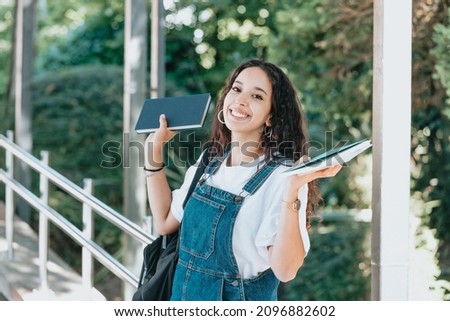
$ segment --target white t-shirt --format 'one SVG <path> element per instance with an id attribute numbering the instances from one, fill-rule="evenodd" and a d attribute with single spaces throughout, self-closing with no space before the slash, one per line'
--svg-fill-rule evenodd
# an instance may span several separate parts
<path id="1" fill-rule="evenodd" d="M 281 165 L 270 175 L 262 186 L 252 195 L 246 196 L 235 222 L 232 241 L 233 249 L 240 273 L 245 279 L 254 277 L 270 267 L 267 247 L 273 245 L 277 231 L 281 213 L 285 178 L 280 174 L 286 167 Z M 204 183 L 238 195 L 244 186 L 256 171 L 259 160 L 252 166 L 226 166 L 226 161 L 224 161 L 214 175 L 210 176 Z M 171 209 L 175 218 L 181 222 L 183 215 L 183 203 L 196 170 L 197 166 L 191 166 L 186 173 L 184 181 L 181 187 L 173 191 Z M 301 204 L 299 211 L 299 227 L 303 242 L 305 254 L 309 251 L 310 245 L 309 237 L 306 227 L 307 184 L 299 192 Z"/>

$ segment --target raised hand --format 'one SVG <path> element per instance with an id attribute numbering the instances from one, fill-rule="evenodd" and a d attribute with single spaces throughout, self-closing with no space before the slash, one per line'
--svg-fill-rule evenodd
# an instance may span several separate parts
<path id="1" fill-rule="evenodd" d="M 159 119 L 160 126 L 156 132 L 150 134 L 147 138 L 144 145 L 145 149 L 145 162 L 152 167 L 156 164 L 162 164 L 162 149 L 164 145 L 174 137 L 177 133 L 176 131 L 172 131 L 167 128 L 167 121 L 165 115 L 161 115 Z"/>

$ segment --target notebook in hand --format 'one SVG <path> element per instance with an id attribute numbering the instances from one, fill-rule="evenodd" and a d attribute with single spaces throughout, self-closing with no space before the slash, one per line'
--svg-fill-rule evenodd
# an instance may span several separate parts
<path id="1" fill-rule="evenodd" d="M 143 106 L 136 124 L 135 129 L 137 133 L 148 133 L 156 131 L 159 127 L 159 118 L 161 114 L 165 114 L 168 124 L 168 128 L 172 130 L 177 130 L 199 128 L 203 126 L 207 112 L 211 99 L 211 95 L 208 93 L 184 96 L 168 97 L 160 98 L 146 99 Z"/>
<path id="2" fill-rule="evenodd" d="M 360 141 L 347 145 L 342 146 L 325 152 L 315 157 L 304 163 L 292 166 L 282 173 L 286 175 L 303 174 L 309 173 L 339 164 L 343 165 L 345 163 L 349 161 L 366 150 L 372 146 L 371 140 L 365 139 Z"/>

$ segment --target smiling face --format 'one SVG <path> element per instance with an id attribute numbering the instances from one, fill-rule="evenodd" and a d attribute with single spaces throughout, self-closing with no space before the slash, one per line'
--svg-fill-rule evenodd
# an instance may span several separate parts
<path id="1" fill-rule="evenodd" d="M 272 100 L 272 85 L 266 73 L 261 68 L 255 67 L 251 67 L 245 69 L 238 75 L 224 99 L 223 114 L 226 125 L 231 132 L 233 141 L 260 141 L 265 126 L 270 126 L 270 116 Z"/>

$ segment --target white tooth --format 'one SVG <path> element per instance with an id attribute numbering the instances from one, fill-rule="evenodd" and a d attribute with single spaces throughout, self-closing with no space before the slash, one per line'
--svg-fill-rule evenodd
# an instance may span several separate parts
<path id="1" fill-rule="evenodd" d="M 232 113 L 234 116 L 238 117 L 243 118 L 247 117 L 247 115 L 233 110 Z"/>

